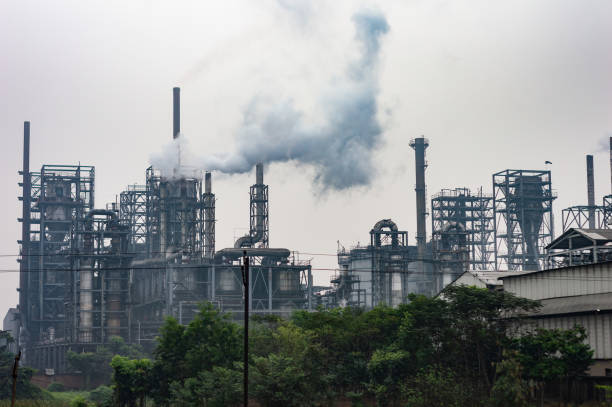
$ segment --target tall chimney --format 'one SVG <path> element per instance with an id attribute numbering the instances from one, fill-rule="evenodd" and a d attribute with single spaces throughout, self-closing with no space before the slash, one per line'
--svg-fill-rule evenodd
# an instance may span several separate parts
<path id="1" fill-rule="evenodd" d="M 426 167 L 425 156 L 425 150 L 429 145 L 428 140 L 423 137 L 413 139 L 410 143 L 410 145 L 415 151 L 416 186 L 416 203 L 417 225 L 417 237 L 416 235 L 418 256 L 420 260 L 423 260 L 425 255 L 426 237 L 426 217 L 427 213 L 426 206 L 426 200 L 425 171 Z"/>
<path id="2" fill-rule="evenodd" d="M 212 190 L 211 185 L 211 173 L 207 171 L 205 174 L 205 193 L 210 194 Z"/>
<path id="3" fill-rule="evenodd" d="M 612 135 L 609 139 L 610 147 L 610 161 L 611 179 L 611 188 L 612 186 Z"/>
<path id="4" fill-rule="evenodd" d="M 263 177 L 264 172 L 263 163 L 257 163 L 256 166 L 256 185 L 263 185 L 264 181 L 264 175 Z"/>
<path id="5" fill-rule="evenodd" d="M 23 146 L 22 190 L 22 237 L 20 270 L 19 303 L 19 309 L 21 322 L 21 326 L 27 326 L 29 308 L 28 301 L 28 276 L 30 260 L 29 254 L 30 242 L 30 228 L 31 190 L 31 181 L 29 167 L 30 139 L 30 121 L 24 121 Z"/>
<path id="6" fill-rule="evenodd" d="M 587 175 L 587 182 L 588 204 L 588 224 L 590 229 L 595 229 L 595 203 L 594 182 L 593 155 L 586 155 Z"/>
<path id="7" fill-rule="evenodd" d="M 211 172 L 205 172 L 205 187 L 203 196 L 204 216 L 205 216 L 204 223 L 204 251 L 205 257 L 211 259 L 214 257 L 215 249 L 215 196 L 212 192 L 212 187 Z"/>
<path id="8" fill-rule="evenodd" d="M 173 90 L 173 139 L 179 138 L 180 128 L 180 87 L 174 87 Z"/>

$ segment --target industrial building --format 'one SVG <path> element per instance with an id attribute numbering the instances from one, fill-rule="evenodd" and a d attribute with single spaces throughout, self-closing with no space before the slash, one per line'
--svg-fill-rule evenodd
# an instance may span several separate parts
<path id="1" fill-rule="evenodd" d="M 311 264 L 286 248 L 269 248 L 268 186 L 264 184 L 263 164 L 257 164 L 255 184 L 250 187 L 249 234 L 237 240 L 233 248 L 215 249 L 215 196 L 212 191 L 212 174 L 183 167 L 168 174 L 150 166 L 146 171 L 143 185 L 131 185 L 119 194 L 118 202 L 97 209 L 95 198 L 95 168 L 87 165 L 43 165 L 39 172 L 29 171 L 30 122 L 24 125 L 24 148 L 22 176 L 23 204 L 20 268 L 19 304 L 18 308 L 19 332 L 14 332 L 26 364 L 52 374 L 67 372 L 66 351 L 91 351 L 114 336 L 120 336 L 130 343 L 151 344 L 167 316 L 173 316 L 183 323 L 191 321 L 201 301 L 210 301 L 223 312 L 231 312 L 235 319 L 243 318 L 243 286 L 241 272 L 241 259 L 245 251 L 250 259 L 249 305 L 252 312 L 286 315 L 295 309 L 310 309 L 313 305 Z M 180 135 L 180 90 L 176 87 L 173 91 L 174 122 L 173 139 Z"/>
<path id="2" fill-rule="evenodd" d="M 543 308 L 529 316 L 533 328 L 537 327 L 549 329 L 570 329 L 576 326 L 581 326 L 586 330 L 588 343 L 594 352 L 594 362 L 589 371 L 589 376 L 612 376 L 612 338 L 610 334 L 612 326 L 612 261 L 594 264 L 582 265 L 531 272 L 508 274 L 502 277 L 504 290 L 521 297 L 540 301 Z"/>
<path id="3" fill-rule="evenodd" d="M 416 244 L 410 245 L 411 235 L 390 219 L 373 220 L 369 244 L 346 249 L 339 244 L 337 253 L 338 267 L 328 286 L 314 290 L 311 263 L 289 249 L 270 247 L 269 212 L 269 188 L 264 181 L 264 164 L 256 164 L 254 184 L 249 187 L 249 233 L 235 241 L 233 247 L 217 249 L 215 238 L 215 198 L 211 173 L 179 164 L 175 169 L 146 168 L 142 184 L 128 185 L 118 196 L 117 202 L 101 206 L 95 200 L 95 167 L 87 165 L 42 165 L 40 171 L 29 171 L 30 123 L 24 123 L 24 147 L 22 177 L 22 234 L 21 239 L 18 320 L 18 341 L 28 365 L 56 373 L 67 372 L 66 351 L 91 351 L 114 336 L 122 336 L 128 343 L 152 344 L 166 316 L 174 316 L 182 325 L 191 321 L 203 301 L 208 301 L 223 312 L 230 312 L 237 321 L 243 318 L 244 298 L 241 264 L 245 251 L 250 260 L 249 312 L 288 316 L 293 310 L 350 306 L 369 308 L 382 304 L 394 306 L 406 302 L 410 293 L 434 295 L 469 270 L 474 278 L 497 282 L 496 272 L 536 271 L 561 264 L 574 265 L 608 259 L 607 249 L 598 240 L 595 246 L 576 246 L 580 235 L 593 236 L 594 229 L 568 228 L 560 239 L 554 241 L 552 206 L 554 199 L 550 171 L 510 169 L 493 174 L 491 192 L 449 187 L 432 196 L 428 211 L 425 172 L 428 164 L 424 156 L 431 143 L 422 136 L 409 142 L 415 154 Z M 607 228 L 612 211 L 612 195 L 604 197 L 604 206 L 596 207 L 589 186 L 589 205 L 581 210 L 596 227 Z M 173 139 L 180 137 L 180 89 L 173 88 Z M 587 158 L 587 177 L 592 186 L 592 159 Z M 573 208 L 567 208 L 563 223 L 570 225 Z M 427 217 L 431 214 L 431 235 L 427 236 Z"/>

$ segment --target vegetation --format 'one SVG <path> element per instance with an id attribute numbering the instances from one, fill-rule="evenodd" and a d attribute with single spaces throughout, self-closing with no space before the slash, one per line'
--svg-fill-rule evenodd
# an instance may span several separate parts
<path id="1" fill-rule="evenodd" d="M 442 298 L 410 297 L 410 302 L 395 308 L 380 306 L 370 311 L 348 308 L 312 312 L 296 311 L 289 321 L 274 317 L 254 317 L 250 337 L 250 397 L 264 406 L 330 406 L 333 400 L 350 399 L 357 405 L 375 404 L 381 406 L 526 406 L 531 394 L 541 394 L 543 383 L 562 380 L 569 385 L 583 374 L 591 363 L 592 351 L 584 344 L 585 332 L 580 327 L 565 331 L 553 330 L 519 331 L 526 313 L 539 308 L 539 303 L 506 293 L 466 287 L 449 287 Z M 145 406 L 147 394 L 159 405 L 188 406 L 239 406 L 242 389 L 242 329 L 209 305 L 203 305 L 194 321 L 183 327 L 170 317 L 161 330 L 153 360 L 118 357 L 113 359 L 115 400 L 119 406 Z"/>
<path id="2" fill-rule="evenodd" d="M 0 337 L 6 345 L 0 346 L 0 400 L 10 399 L 12 394 L 12 386 L 13 382 L 12 373 L 15 359 L 15 355 L 8 351 L 8 345 L 14 341 L 8 332 L 4 331 L 0 331 Z M 37 399 L 42 400 L 47 399 L 50 397 L 38 387 L 30 383 L 31 378 L 35 372 L 32 368 L 20 366 L 18 371 L 17 384 L 17 397 L 20 399 Z"/>
<path id="3" fill-rule="evenodd" d="M 95 376 L 100 381 L 107 384 L 110 384 L 112 374 L 111 361 L 114 356 L 118 355 L 130 358 L 141 358 L 145 356 L 143 349 L 138 345 L 132 345 L 126 344 L 123 338 L 118 336 L 113 336 L 106 345 L 98 347 L 97 352 L 85 352 L 79 353 L 71 351 L 67 352 L 67 359 L 73 371 L 78 372 L 84 375 L 87 389 L 91 388 L 91 378 Z"/>
<path id="4" fill-rule="evenodd" d="M 540 307 L 537 302 L 517 297 L 507 293 L 471 287 L 448 287 L 443 298 L 410 297 L 410 302 L 395 308 L 380 306 L 370 311 L 348 308 L 312 312 L 296 311 L 288 321 L 271 315 L 252 317 L 249 348 L 250 397 L 262 406 L 328 406 L 339 400 L 350 400 L 353 406 L 460 406 L 489 407 L 526 406 L 541 402 L 545 383 L 563 383 L 567 389 L 586 372 L 592 361 L 592 352 L 585 343 L 585 330 L 579 327 L 568 330 L 529 330 L 525 323 L 525 314 Z M 204 304 L 190 325 L 182 326 L 174 318 L 168 318 L 161 330 L 152 359 L 145 358 L 140 349 L 128 346 L 118 337 L 94 354 L 73 354 L 69 356 L 72 366 L 87 375 L 112 373 L 112 387 L 102 386 L 92 391 L 79 394 L 72 392 L 53 393 L 57 398 L 40 406 L 67 407 L 83 406 L 120 407 L 168 406 L 177 407 L 202 406 L 240 406 L 242 394 L 242 328 L 208 304 Z M 31 371 L 25 369 L 20 378 L 22 395 L 36 396 L 36 388 L 28 384 Z M 5 370 L 12 364 L 10 354 L 2 359 Z M 9 388 L 7 383 L 1 382 L 6 395 Z"/>

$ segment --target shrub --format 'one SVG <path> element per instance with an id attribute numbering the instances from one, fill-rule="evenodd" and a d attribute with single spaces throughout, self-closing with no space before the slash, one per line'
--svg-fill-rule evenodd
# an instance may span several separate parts
<path id="1" fill-rule="evenodd" d="M 108 407 L 112 406 L 113 400 L 113 391 L 110 387 L 102 385 L 95 389 L 90 392 L 89 400 L 93 402 L 100 407 Z"/>
<path id="2" fill-rule="evenodd" d="M 47 390 L 51 392 L 62 392 L 66 390 L 64 385 L 62 383 L 58 382 L 53 382 L 48 386 Z"/>
<path id="3" fill-rule="evenodd" d="M 71 407 L 90 407 L 90 405 L 83 397 L 79 396 L 77 397 L 71 401 L 70 406 Z"/>

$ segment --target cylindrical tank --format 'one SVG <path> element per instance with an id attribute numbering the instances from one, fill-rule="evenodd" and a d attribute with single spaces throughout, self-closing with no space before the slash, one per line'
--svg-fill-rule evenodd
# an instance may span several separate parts
<path id="1" fill-rule="evenodd" d="M 92 285 L 93 275 L 92 270 L 88 267 L 84 266 L 80 272 L 80 325 L 79 340 L 84 343 L 89 343 L 92 339 L 92 314 L 93 308 L 92 291 Z"/>
<path id="2" fill-rule="evenodd" d="M 236 271 L 231 268 L 225 268 L 221 269 L 216 273 L 218 281 L 217 287 L 217 291 L 236 291 L 240 289 L 239 282 L 236 277 Z"/>
<path id="3" fill-rule="evenodd" d="M 281 269 L 276 272 L 276 287 L 279 293 L 289 293 L 299 291 L 300 285 L 300 279 L 299 272 L 297 271 L 286 269 L 285 270 Z"/>

